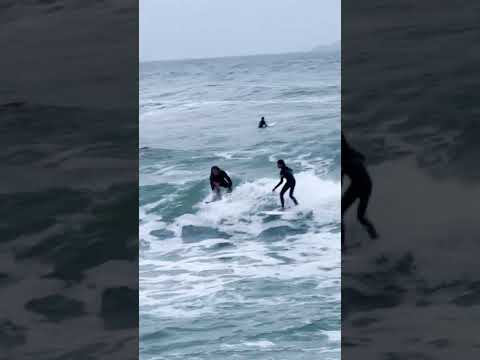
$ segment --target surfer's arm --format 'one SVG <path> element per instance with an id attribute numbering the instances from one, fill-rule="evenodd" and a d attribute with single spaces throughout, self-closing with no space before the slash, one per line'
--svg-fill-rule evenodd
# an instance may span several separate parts
<path id="1" fill-rule="evenodd" d="M 352 148 L 350 148 L 350 150 L 353 156 L 354 157 L 358 159 L 363 162 L 364 160 L 365 162 L 365 156 L 363 154 L 356 150 Z"/>
<path id="2" fill-rule="evenodd" d="M 283 183 L 284 179 L 284 177 L 281 177 L 280 182 L 274 187 L 272 191 L 274 191 Z"/>
<path id="3" fill-rule="evenodd" d="M 233 183 L 231 179 L 225 171 L 224 173 L 224 178 L 227 182 L 228 184 L 228 186 L 231 190 Z"/>

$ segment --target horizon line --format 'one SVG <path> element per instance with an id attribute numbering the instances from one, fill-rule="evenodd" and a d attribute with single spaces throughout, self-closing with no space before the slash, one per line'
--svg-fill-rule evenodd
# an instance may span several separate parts
<path id="1" fill-rule="evenodd" d="M 209 60 L 230 58 L 247 57 L 261 56 L 282 55 L 295 54 L 314 53 L 317 47 L 326 47 L 340 43 L 341 40 L 337 40 L 332 42 L 318 45 L 308 50 L 286 51 L 281 52 L 263 53 L 258 53 L 239 55 L 212 56 L 198 57 L 176 58 L 157 59 L 147 60 L 139 60 L 139 64 L 158 62 L 184 61 L 201 60 Z"/>

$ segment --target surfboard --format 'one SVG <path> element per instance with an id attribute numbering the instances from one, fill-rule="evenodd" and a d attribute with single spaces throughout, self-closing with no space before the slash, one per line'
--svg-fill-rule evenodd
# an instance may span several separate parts
<path id="1" fill-rule="evenodd" d="M 227 191 L 220 197 L 216 196 L 217 195 L 212 195 L 212 197 L 208 200 L 203 203 L 208 204 L 219 201 L 223 199 L 228 198 L 231 196 L 231 192 Z"/>
<path id="2" fill-rule="evenodd" d="M 205 204 L 208 204 L 219 201 L 220 200 L 222 199 L 217 197 L 218 196 L 214 196 L 209 200 L 205 201 Z"/>
<path id="3" fill-rule="evenodd" d="M 267 215 L 282 215 L 286 212 L 285 211 L 275 210 L 271 211 L 263 211 L 260 213 Z"/>
<path id="4" fill-rule="evenodd" d="M 205 204 L 210 204 L 221 200 L 221 198 L 213 198 L 213 199 L 205 201 Z"/>

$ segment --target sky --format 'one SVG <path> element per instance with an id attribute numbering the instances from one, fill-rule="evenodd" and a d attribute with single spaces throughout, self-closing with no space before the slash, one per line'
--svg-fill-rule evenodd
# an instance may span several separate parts
<path id="1" fill-rule="evenodd" d="M 195 58 L 201 58 L 308 51 L 318 45 L 329 44 L 340 40 L 341 25 L 341 0 L 140 0 L 140 37 L 139 41 L 140 61 Z"/>

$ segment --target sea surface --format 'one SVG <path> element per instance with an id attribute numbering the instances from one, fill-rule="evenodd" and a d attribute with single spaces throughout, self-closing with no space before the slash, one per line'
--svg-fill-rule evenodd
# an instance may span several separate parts
<path id="1" fill-rule="evenodd" d="M 340 55 L 333 53 L 310 53 L 144 63 L 140 67 L 140 188 L 139 211 L 140 231 L 140 359 L 279 359 L 340 359 L 340 353 L 340 147 Z M 300 204 L 297 208 L 287 199 L 288 209 L 281 215 L 269 215 L 264 212 L 280 208 L 278 194 L 271 191 L 280 178 L 275 163 L 281 157 L 294 172 L 297 180 L 295 194 Z M 208 181 L 212 165 L 220 166 L 233 178 L 234 191 L 215 203 L 206 203 L 212 196 Z M 261 116 L 272 126 L 266 129 L 256 128 Z"/>
<path id="2" fill-rule="evenodd" d="M 21 360 L 98 359 L 106 360 L 135 359 L 138 354 L 138 91 L 137 83 L 138 2 L 130 0 L 108 1 L 0 1 L 0 42 L 2 51 L 0 93 L 0 135 L 1 151 L 0 202 L 2 207 L 0 225 L 0 358 Z"/>
<path id="3" fill-rule="evenodd" d="M 349 2 L 342 7 L 342 130 L 352 146 L 365 155 L 373 186 L 368 213 L 380 236 L 378 240 L 371 241 L 356 219 L 356 205 L 346 215 L 346 244 L 353 248 L 342 257 L 342 358 L 346 360 L 367 359 L 432 359 L 439 360 L 479 358 L 480 344 L 477 329 L 480 319 L 479 245 L 480 153 L 480 114 L 478 65 L 480 61 L 478 42 L 478 19 L 480 4 L 469 1 L 443 2 L 429 0 L 415 3 L 403 0 L 392 2 Z M 445 54 L 462 54 L 462 56 L 445 56 Z"/>

